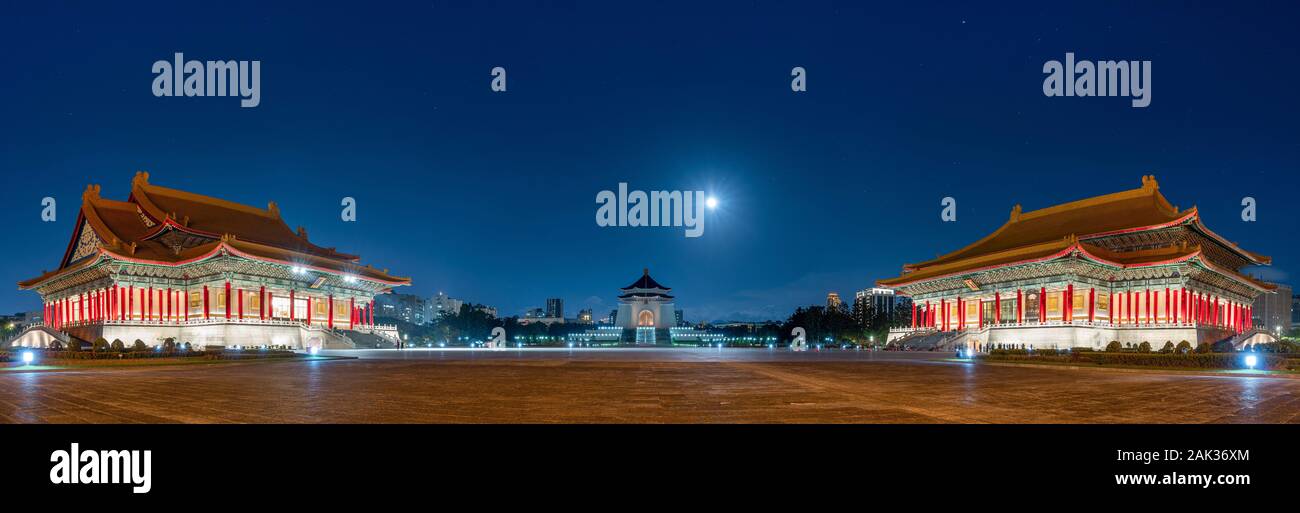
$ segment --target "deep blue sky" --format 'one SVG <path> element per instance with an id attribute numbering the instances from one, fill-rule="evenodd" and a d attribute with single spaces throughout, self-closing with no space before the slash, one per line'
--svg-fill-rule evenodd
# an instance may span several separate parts
<path id="1" fill-rule="evenodd" d="M 572 315 L 584 305 L 608 312 L 618 290 L 646 268 L 675 291 L 689 319 L 782 318 L 797 304 L 821 303 L 830 289 L 846 297 L 912 262 L 960 247 L 998 227 L 1016 202 L 1028 209 L 1139 186 L 1142 174 L 1155 174 L 1171 203 L 1198 206 L 1211 227 L 1243 246 L 1276 257 L 1268 277 L 1286 282 L 1300 257 L 1294 196 L 1299 164 L 1296 7 L 1287 3 L 1188 8 L 1181 3 L 1121 2 L 1056 7 L 1040 2 L 986 6 L 960 2 L 911 6 L 756 2 L 647 7 L 558 2 L 544 8 L 507 3 L 471 8 L 431 5 L 279 6 L 260 3 L 47 6 L 31 2 L 7 6 L 0 20 L 0 193 L 7 235 L 0 312 L 37 308 L 37 296 L 11 285 L 55 266 L 66 245 L 85 184 L 102 184 L 104 196 L 124 199 L 135 170 L 149 170 L 155 183 L 261 206 L 275 199 L 291 226 L 306 225 L 314 242 L 361 254 L 364 261 L 412 277 L 419 295 L 441 291 L 515 314 L 559 295 Z M 700 239 L 684 239 L 681 229 L 597 228 L 594 195 L 622 181 L 638 189 L 704 189 L 722 200 Z M 1046 98 L 1041 94 L 1043 63 L 1071 51 L 1081 58 L 1153 60 L 1152 106 L 1136 110 L 1121 98 Z M 150 66 L 178 51 L 195 60 L 262 60 L 262 106 L 244 110 L 232 98 L 154 98 Z M 359 222 L 339 222 L 339 200 L 348 195 L 359 200 Z M 40 223 L 40 199 L 59 199 L 59 223 Z M 491 93 L 489 69 L 507 67 L 509 92 Z M 940 198 L 958 199 L 958 223 L 940 223 Z M 790 68 L 808 69 L 809 92 L 790 92 Z M 1259 222 L 1240 222 L 1242 196 L 1258 199 Z"/>

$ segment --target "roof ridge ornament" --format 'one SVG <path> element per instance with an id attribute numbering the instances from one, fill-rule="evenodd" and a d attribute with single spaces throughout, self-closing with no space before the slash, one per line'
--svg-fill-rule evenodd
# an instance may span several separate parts
<path id="1" fill-rule="evenodd" d="M 1142 188 L 1148 190 L 1158 190 L 1158 183 L 1154 175 L 1144 175 L 1142 178 Z"/>
<path id="2" fill-rule="evenodd" d="M 1022 215 L 1023 210 L 1021 204 L 1017 203 L 1013 207 L 1010 214 L 1010 222 L 1014 222 L 1019 221 Z"/>
<path id="3" fill-rule="evenodd" d="M 277 204 L 273 200 L 268 202 L 267 210 L 269 214 L 276 218 L 280 218 L 280 212 Z"/>
<path id="4" fill-rule="evenodd" d="M 148 183 L 149 175 L 148 171 L 138 170 L 135 175 L 132 182 L 132 186 L 141 185 L 147 185 Z"/>
<path id="5" fill-rule="evenodd" d="M 301 239 L 306 240 L 308 239 L 307 229 L 303 226 L 299 226 L 297 229 L 297 234 Z"/>
<path id="6" fill-rule="evenodd" d="M 89 184 L 83 193 L 83 199 L 88 199 L 92 198 L 95 199 L 100 199 L 100 185 L 96 184 Z"/>

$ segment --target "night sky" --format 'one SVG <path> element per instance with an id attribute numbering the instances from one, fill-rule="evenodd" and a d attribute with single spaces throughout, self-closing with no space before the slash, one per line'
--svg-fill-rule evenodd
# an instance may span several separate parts
<path id="1" fill-rule="evenodd" d="M 600 315 L 615 307 L 617 291 L 647 268 L 675 293 L 689 320 L 785 318 L 796 305 L 823 303 L 829 290 L 846 297 L 910 263 L 961 247 L 1000 226 L 1016 202 L 1028 210 L 1139 186 L 1142 174 L 1155 174 L 1167 199 L 1183 208 L 1196 204 L 1211 228 L 1249 249 L 1275 257 L 1264 277 L 1288 283 L 1300 257 L 1299 216 L 1291 203 L 1299 181 L 1296 6 L 1285 3 L 1189 8 L 1179 3 L 1123 2 L 1055 7 L 1041 2 L 987 6 L 959 2 L 906 7 L 756 2 L 651 7 L 555 2 L 541 9 L 502 2 L 484 8 L 358 4 L 352 7 L 163 3 L 124 10 L 108 5 L 54 6 L 26 2 L 6 6 L 0 24 L 0 165 L 6 246 L 0 312 L 37 309 L 38 297 L 14 284 L 55 267 L 67 244 L 86 184 L 102 184 L 105 198 L 125 199 L 135 170 L 148 170 L 154 183 L 262 207 L 274 199 L 290 226 L 305 225 L 315 243 L 362 255 L 363 261 L 415 280 L 401 292 L 437 293 L 494 305 L 506 316 L 562 296 L 569 316 L 588 306 Z M 594 195 L 621 182 L 634 189 L 704 190 L 720 199 L 700 238 L 687 239 L 680 228 L 599 228 Z M 1049 98 L 1042 95 L 1043 63 L 1072 51 L 1082 60 L 1152 60 L 1152 105 L 1134 109 L 1127 98 Z M 261 60 L 261 106 L 241 109 L 235 98 L 155 98 L 150 65 L 177 52 L 198 60 Z M 949 195 L 958 201 L 958 222 L 940 222 L 940 200 Z M 508 93 L 489 91 L 494 65 L 508 69 Z M 340 221 L 340 199 L 357 198 L 358 223 Z M 40 222 L 41 198 L 58 199 L 57 223 Z M 807 68 L 808 92 L 792 93 L 790 69 Z M 1239 220 L 1244 196 L 1257 198 L 1258 222 Z"/>

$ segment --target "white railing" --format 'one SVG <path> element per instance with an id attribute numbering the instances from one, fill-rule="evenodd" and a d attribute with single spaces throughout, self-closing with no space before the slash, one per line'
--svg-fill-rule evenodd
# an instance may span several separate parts
<path id="1" fill-rule="evenodd" d="M 1131 324 L 1127 323 L 1111 323 L 1107 321 L 1095 321 L 1079 320 L 1067 322 L 1056 320 L 1042 322 L 1027 322 L 1011 323 L 1005 322 L 998 324 L 970 325 L 962 329 L 953 328 L 947 331 L 955 332 L 960 331 L 981 332 L 996 328 L 1066 327 L 1073 326 L 1093 327 L 1113 329 L 1141 329 L 1164 328 L 1184 328 L 1213 327 L 1190 322 L 1160 322 Z M 939 327 L 920 327 L 914 328 L 906 327 L 904 328 L 890 328 L 889 333 L 905 333 L 935 331 L 941 331 Z"/>
<path id="2" fill-rule="evenodd" d="M 291 320 L 282 318 L 264 319 L 246 317 L 242 319 L 233 317 L 228 319 L 223 317 L 193 318 L 186 320 L 146 320 L 142 319 L 122 320 L 75 321 L 63 323 L 61 327 L 106 326 L 148 326 L 165 327 L 188 326 L 200 326 L 228 324 L 278 326 L 299 326 L 328 328 L 328 320 L 314 319 L 309 325 L 304 318 Z M 334 322 L 334 329 L 379 330 L 396 330 L 396 325 L 366 325 L 358 324 L 350 326 L 345 322 Z"/>

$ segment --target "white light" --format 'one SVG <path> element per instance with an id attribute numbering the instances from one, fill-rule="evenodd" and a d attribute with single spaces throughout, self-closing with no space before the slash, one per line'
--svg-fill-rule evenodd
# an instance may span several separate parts
<path id="1" fill-rule="evenodd" d="M 706 199 L 706 206 L 710 209 L 714 209 L 718 206 L 718 201 L 715 197 L 711 196 Z"/>
<path id="2" fill-rule="evenodd" d="M 1257 356 L 1253 354 L 1249 354 L 1245 356 L 1244 362 L 1249 369 L 1254 369 L 1257 364 Z"/>
<path id="3" fill-rule="evenodd" d="M 309 354 L 314 355 L 318 354 L 319 348 L 315 346 L 314 346 L 310 348 L 309 349 Z"/>
<path id="4" fill-rule="evenodd" d="M 28 365 L 32 363 L 34 359 L 34 354 L 30 351 L 24 351 L 22 354 L 22 360 L 25 365 Z"/>

